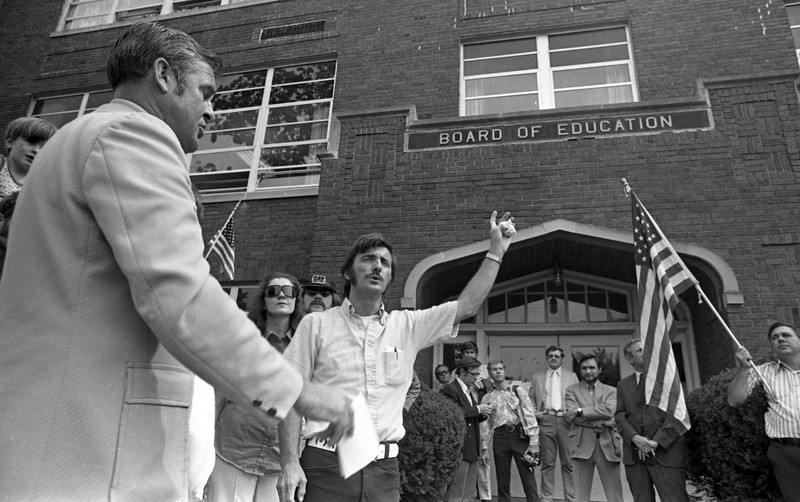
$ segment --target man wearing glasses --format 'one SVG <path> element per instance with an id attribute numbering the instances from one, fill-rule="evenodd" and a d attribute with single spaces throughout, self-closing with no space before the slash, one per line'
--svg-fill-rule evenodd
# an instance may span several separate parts
<path id="1" fill-rule="evenodd" d="M 449 368 L 446 364 L 441 364 L 436 367 L 434 371 L 435 377 L 437 381 L 437 390 L 441 392 L 445 385 L 451 382 L 451 372 Z"/>
<path id="2" fill-rule="evenodd" d="M 444 386 L 441 393 L 462 408 L 466 424 L 466 432 L 462 449 L 462 457 L 454 477 L 447 491 L 447 502 L 469 502 L 474 500 L 479 460 L 481 455 L 481 443 L 479 423 L 486 420 L 491 411 L 491 407 L 487 404 L 480 404 L 485 390 L 475 388 L 475 381 L 481 378 L 480 362 L 469 356 L 462 356 L 456 368 L 456 376 L 455 380 Z"/>
<path id="3" fill-rule="evenodd" d="M 564 488 L 564 499 L 568 502 L 574 502 L 573 468 L 570 461 L 568 446 L 570 426 L 564 415 L 564 392 L 567 387 L 578 383 L 577 374 L 563 367 L 564 353 L 560 347 L 551 346 L 546 349 L 546 356 L 548 369 L 533 375 L 530 391 L 530 397 L 535 406 L 536 411 L 535 415 L 539 425 L 541 453 L 541 502 L 552 502 L 554 491 L 556 458 L 560 455 L 562 479 Z"/>
<path id="4" fill-rule="evenodd" d="M 303 284 L 302 293 L 302 304 L 304 313 L 317 312 L 322 312 L 341 303 L 336 297 L 336 287 L 333 281 L 328 279 L 325 275 L 315 275 L 310 276 L 309 281 Z"/>

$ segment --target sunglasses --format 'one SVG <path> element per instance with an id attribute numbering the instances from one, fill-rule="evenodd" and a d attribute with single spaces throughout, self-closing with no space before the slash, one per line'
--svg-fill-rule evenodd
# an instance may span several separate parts
<path id="1" fill-rule="evenodd" d="M 448 371 L 445 370 L 441 371 L 435 372 L 435 375 L 439 376 L 448 374 L 450 372 Z"/>
<path id="2" fill-rule="evenodd" d="M 332 294 L 331 291 L 327 290 L 319 289 L 305 289 L 304 294 L 308 296 L 315 296 L 319 295 L 323 297 L 323 298 L 327 298 Z"/>
<path id="3" fill-rule="evenodd" d="M 265 289 L 266 297 L 272 298 L 278 296 L 282 293 L 289 298 L 294 298 L 297 296 L 298 290 L 295 286 L 289 285 L 285 285 L 281 286 L 277 285 L 270 285 Z"/>

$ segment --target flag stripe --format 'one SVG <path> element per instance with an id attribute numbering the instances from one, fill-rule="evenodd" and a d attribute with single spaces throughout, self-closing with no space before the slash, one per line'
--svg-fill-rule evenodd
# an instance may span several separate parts
<path id="1" fill-rule="evenodd" d="M 222 268 L 230 280 L 234 280 L 235 246 L 234 221 L 232 214 L 228 221 L 217 239 L 213 244 L 211 250 L 215 252 L 221 260 Z"/>
<path id="2" fill-rule="evenodd" d="M 681 384 L 671 345 L 671 338 L 674 328 L 673 310 L 680 303 L 679 295 L 697 282 L 668 241 L 660 232 L 657 226 L 637 197 L 632 193 L 632 210 L 634 234 L 634 255 L 636 259 L 638 296 L 641 302 L 640 337 L 642 341 L 644 370 L 646 379 L 645 388 L 646 403 L 659 408 L 676 418 L 687 430 L 690 426 Z"/>

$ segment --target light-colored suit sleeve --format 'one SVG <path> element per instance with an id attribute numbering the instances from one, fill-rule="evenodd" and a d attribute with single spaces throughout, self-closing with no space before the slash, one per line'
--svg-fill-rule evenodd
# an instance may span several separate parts
<path id="1" fill-rule="evenodd" d="M 282 419 L 293 405 L 302 389 L 302 379 L 261 336 L 256 328 L 209 274 L 209 267 L 203 256 L 204 244 L 194 205 L 185 157 L 175 136 L 166 124 L 154 117 L 141 113 L 132 113 L 112 122 L 98 137 L 86 161 L 82 182 L 87 204 L 129 284 L 136 309 L 169 353 L 228 397 L 251 408 L 268 424 Z"/>

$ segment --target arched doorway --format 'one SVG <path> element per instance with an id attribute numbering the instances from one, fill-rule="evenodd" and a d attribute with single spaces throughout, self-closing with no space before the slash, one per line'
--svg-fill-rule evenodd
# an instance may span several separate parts
<path id="1" fill-rule="evenodd" d="M 492 291 L 478 314 L 461 325 L 459 336 L 450 343 L 437 345 L 418 359 L 417 373 L 431 383 L 433 366 L 441 362 L 452 363 L 455 346 L 467 340 L 477 342 L 480 361 L 501 359 L 507 364 L 507 373 L 523 385 L 529 385 L 531 376 L 545 367 L 544 351 L 550 345 L 561 346 L 571 363 L 587 352 L 599 354 L 604 365 L 605 382 L 613 385 L 633 371 L 622 353 L 627 340 L 638 336 L 639 307 L 636 295 L 636 278 L 631 234 L 557 219 L 535 227 L 519 230 L 506 255 Z M 406 283 L 402 304 L 403 308 L 422 308 L 456 298 L 483 259 L 489 242 L 483 241 L 433 255 L 420 262 L 412 271 Z M 709 352 L 697 349 L 694 332 L 710 325 L 708 309 L 698 306 L 696 292 L 692 290 L 683 295 L 676 316 L 678 330 L 671 344 L 686 392 L 700 385 L 703 378 L 720 370 L 712 367 L 719 362 L 709 357 Z M 718 311 L 727 305 L 743 303 L 737 281 L 730 267 L 717 254 L 698 246 L 672 242 Z M 713 347 L 721 335 L 703 332 L 702 343 Z M 605 500 L 600 483 L 595 481 L 592 500 Z M 514 469 L 512 489 L 515 496 L 523 495 Z"/>

